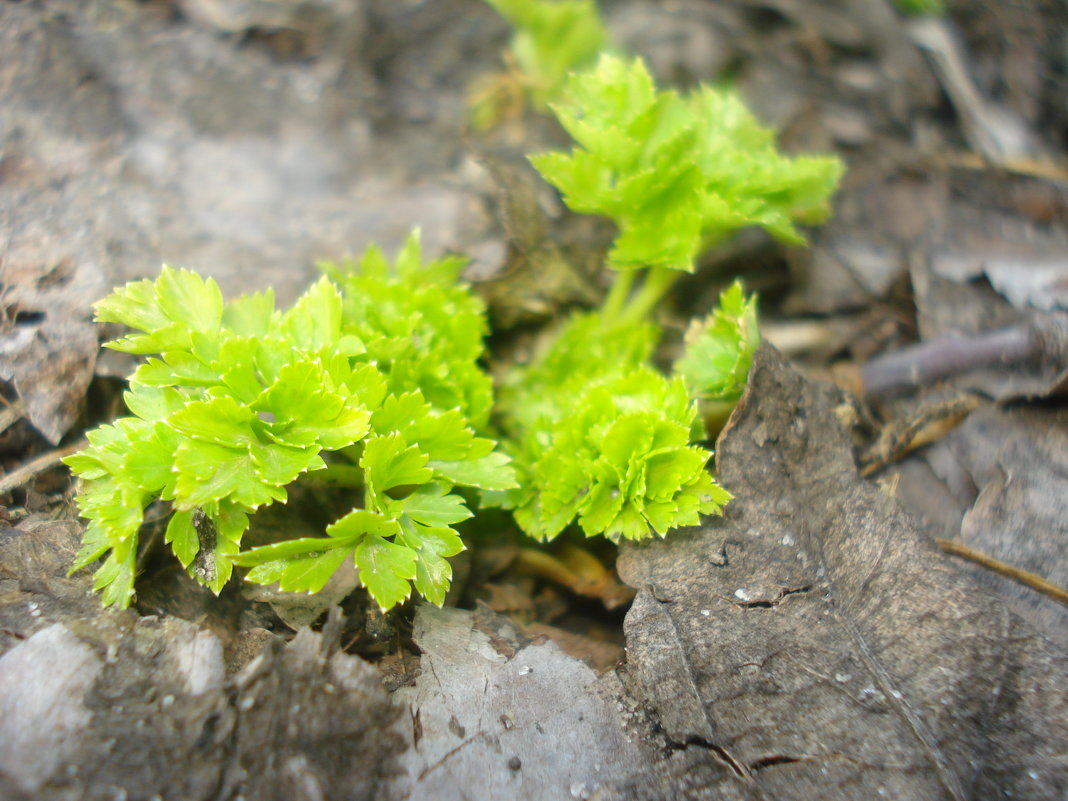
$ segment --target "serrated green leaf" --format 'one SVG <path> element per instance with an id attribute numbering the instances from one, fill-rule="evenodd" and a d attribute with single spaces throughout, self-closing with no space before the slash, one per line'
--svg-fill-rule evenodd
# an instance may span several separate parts
<path id="1" fill-rule="evenodd" d="M 283 591 L 316 593 L 321 590 L 349 556 L 352 549 L 344 548 L 335 548 L 329 550 L 267 562 L 254 567 L 246 576 L 247 580 L 266 585 L 277 583 Z"/>
<path id="2" fill-rule="evenodd" d="M 136 537 L 143 518 L 144 497 L 139 491 L 108 476 L 107 478 L 88 482 L 76 498 L 81 515 L 106 532 L 110 545 L 114 547 Z"/>
<path id="3" fill-rule="evenodd" d="M 618 543 L 620 539 L 635 540 L 646 539 L 649 535 L 649 524 L 639 509 L 633 503 L 626 503 L 603 533 L 610 541 Z"/>
<path id="4" fill-rule="evenodd" d="M 221 291 L 213 279 L 204 279 L 194 272 L 182 269 L 177 270 L 164 266 L 156 282 L 156 287 L 160 308 L 170 320 L 184 325 L 193 331 L 214 331 L 218 329 L 222 319 L 223 301 Z"/>
<path id="5" fill-rule="evenodd" d="M 350 396 L 358 400 L 363 407 L 368 410 L 376 410 L 382 403 L 388 391 L 386 379 L 374 365 L 366 364 L 352 368 L 342 376 L 339 369 L 335 381 L 341 384 L 347 389 Z"/>
<path id="6" fill-rule="evenodd" d="M 149 494 L 158 494 L 173 480 L 173 457 L 179 441 L 178 434 L 170 426 L 163 422 L 157 422 L 139 437 L 131 440 L 125 452 L 121 467 L 122 473 L 132 485 Z"/>
<path id="7" fill-rule="evenodd" d="M 470 454 L 475 444 L 475 436 L 461 412 L 457 408 L 443 413 L 434 412 L 431 405 L 424 400 L 421 392 L 416 391 L 388 397 L 372 417 L 372 427 L 378 434 L 401 433 L 407 442 L 417 442 L 421 451 L 433 460 L 462 460 Z"/>
<path id="8" fill-rule="evenodd" d="M 421 392 L 416 390 L 409 392 L 390 395 L 384 399 L 381 405 L 373 414 L 371 424 L 373 429 L 378 435 L 385 435 L 396 433 L 409 435 L 416 422 L 432 413 L 432 406 L 426 402 Z"/>
<path id="9" fill-rule="evenodd" d="M 259 442 L 253 426 L 257 418 L 252 409 L 239 403 L 232 397 L 224 396 L 204 401 L 193 401 L 170 417 L 170 425 L 182 435 L 202 441 L 235 448 Z"/>
<path id="10" fill-rule="evenodd" d="M 183 353 L 191 347 L 192 339 L 192 333 L 185 325 L 174 323 L 154 330 L 148 334 L 131 334 L 109 342 L 105 343 L 106 347 L 113 350 L 138 355 L 145 355 L 155 353 Z"/>
<path id="11" fill-rule="evenodd" d="M 102 593 L 102 603 L 106 606 L 128 607 L 133 597 L 136 566 L 136 546 L 114 550 L 101 567 L 94 573 L 94 590 Z"/>
<path id="12" fill-rule="evenodd" d="M 396 540 L 415 556 L 415 571 L 414 584 L 417 591 L 428 601 L 440 607 L 443 603 L 451 582 L 452 568 L 446 558 L 456 554 L 464 549 L 461 539 L 452 528 L 413 524 L 405 526 L 402 534 Z"/>
<path id="13" fill-rule="evenodd" d="M 61 460 L 77 475 L 88 480 L 100 479 L 115 475 L 121 468 L 121 463 L 128 440 L 123 430 L 116 426 L 105 424 L 86 433 L 90 446 Z"/>
<path id="14" fill-rule="evenodd" d="M 623 509 L 626 499 L 621 492 L 619 487 L 607 482 L 599 482 L 592 487 L 579 517 L 580 525 L 587 536 L 604 533 Z"/>
<path id="15" fill-rule="evenodd" d="M 293 481 L 302 473 L 321 469 L 326 466 L 315 448 L 298 448 L 275 444 L 253 447 L 251 452 L 256 474 L 265 482 L 283 486 Z M 237 502 L 241 503 L 240 499 L 234 498 Z"/>
<path id="16" fill-rule="evenodd" d="M 283 315 L 281 325 L 288 334 L 292 343 L 298 347 L 309 350 L 316 351 L 334 346 L 341 336 L 342 298 L 335 284 L 325 277 L 317 282 Z"/>
<path id="17" fill-rule="evenodd" d="M 267 481 L 262 478 L 262 468 L 255 463 L 247 447 L 233 448 L 189 438 L 181 443 L 175 451 L 175 467 L 178 473 L 174 488 L 174 500 L 177 508 L 187 510 L 224 499 L 228 499 L 252 509 L 278 501 L 284 502 L 287 496 L 283 482 Z"/>
<path id="18" fill-rule="evenodd" d="M 355 551 L 355 562 L 360 571 L 360 579 L 370 594 L 383 610 L 387 610 L 408 598 L 411 591 L 410 581 L 416 577 L 417 570 L 415 553 L 409 548 L 378 536 L 369 536 L 362 541 Z"/>
<path id="19" fill-rule="evenodd" d="M 430 461 L 428 465 L 435 475 L 446 479 L 455 484 L 486 490 L 505 490 L 517 487 L 516 474 L 508 456 L 500 452 L 493 452 L 481 457 L 459 461 Z"/>
<path id="20" fill-rule="evenodd" d="M 736 282 L 721 294 L 719 307 L 706 318 L 692 322 L 686 334 L 686 349 L 683 356 L 676 362 L 674 369 L 684 380 L 692 397 L 726 401 L 736 401 L 744 389 L 753 356 L 760 342 L 755 297 L 746 299 L 740 283 Z"/>
<path id="21" fill-rule="evenodd" d="M 95 454 L 91 447 L 63 458 L 61 462 L 70 468 L 73 474 L 87 480 L 94 480 L 103 478 L 108 475 L 108 471 Z"/>
<path id="22" fill-rule="evenodd" d="M 190 353 L 180 350 L 167 350 L 162 359 L 150 358 L 134 372 L 131 381 L 139 384 L 152 386 L 207 387 L 217 384 L 219 380 L 219 375 L 216 369 Z"/>
<path id="23" fill-rule="evenodd" d="M 159 305 L 155 282 L 147 279 L 128 283 L 123 287 L 115 290 L 110 295 L 94 304 L 95 320 L 99 322 L 113 322 L 122 324 L 139 331 L 155 331 L 167 326 L 172 322 Z"/>
<path id="24" fill-rule="evenodd" d="M 391 489 L 400 486 L 424 484 L 432 479 L 433 471 L 427 467 L 428 457 L 415 445 L 409 446 L 400 433 L 371 437 L 366 444 L 359 464 L 367 471 L 367 486 L 372 495 L 379 496 Z"/>
<path id="25" fill-rule="evenodd" d="M 271 329 L 275 314 L 275 300 L 273 287 L 266 290 L 241 296 L 227 305 L 223 312 L 222 319 L 223 325 L 239 337 L 264 337 Z"/>
<path id="26" fill-rule="evenodd" d="M 471 517 L 472 513 L 466 506 L 463 499 L 459 496 L 448 492 L 448 484 L 434 483 L 419 488 L 404 499 L 396 503 L 396 508 L 413 520 L 427 526 L 449 526 Z"/>
<path id="27" fill-rule="evenodd" d="M 367 536 L 388 537 L 395 536 L 400 530 L 400 525 L 396 520 L 379 513 L 364 509 L 355 509 L 327 527 L 326 531 L 330 537 L 347 542 L 355 542 Z"/>
<path id="28" fill-rule="evenodd" d="M 83 535 L 82 543 L 68 572 L 68 576 L 89 565 L 104 555 L 112 547 L 106 528 L 91 520 Z"/>
<path id="29" fill-rule="evenodd" d="M 395 259 L 395 267 L 397 275 L 403 279 L 410 279 L 418 275 L 423 267 L 421 240 L 421 232 L 420 228 L 415 228 L 409 234 L 402 246 Z"/>
<path id="30" fill-rule="evenodd" d="M 165 533 L 164 541 L 171 544 L 173 550 L 183 567 L 188 567 L 196 556 L 200 549 L 199 537 L 193 522 L 193 511 L 177 511 L 172 516 Z"/>
<path id="31" fill-rule="evenodd" d="M 368 431 L 371 414 L 365 409 L 350 405 L 344 396 L 327 390 L 327 374 L 321 365 L 313 362 L 302 362 L 287 365 L 281 369 L 275 382 L 252 407 L 257 410 L 271 413 L 275 419 L 269 426 L 269 435 L 280 442 L 300 447 L 315 445 L 327 450 L 339 450 L 363 438 Z"/>
<path id="32" fill-rule="evenodd" d="M 359 274 L 365 277 L 375 279 L 384 279 L 388 277 L 391 271 L 389 262 L 381 248 L 373 243 L 366 248 L 356 269 Z"/>
<path id="33" fill-rule="evenodd" d="M 321 537 L 309 537 L 283 541 L 250 549 L 233 557 L 234 564 L 251 567 L 273 562 L 292 561 L 291 557 L 302 557 L 321 554 L 329 550 L 341 549 L 347 553 L 352 551 L 354 544 L 347 541 Z"/>
<path id="34" fill-rule="evenodd" d="M 256 356 L 266 341 L 251 337 L 228 336 L 220 345 L 217 360 L 213 366 L 219 377 L 220 382 L 239 404 L 250 405 L 260 396 L 264 388 L 261 378 L 256 368 Z"/>
<path id="35" fill-rule="evenodd" d="M 123 396 L 127 407 L 133 414 L 145 421 L 151 421 L 162 420 L 183 407 L 185 401 L 179 392 L 171 387 L 159 387 L 134 384 Z"/>
<path id="36" fill-rule="evenodd" d="M 831 158 L 789 158 L 776 151 L 773 133 L 760 125 L 734 93 L 702 87 L 684 98 L 671 91 L 658 91 L 640 58 L 629 62 L 604 54 L 594 69 L 572 75 L 563 101 L 553 106 L 554 114 L 578 144 L 570 154 L 554 152 L 536 155 L 532 161 L 543 177 L 559 189 L 572 210 L 609 216 L 621 230 L 609 254 L 609 263 L 618 269 L 655 266 L 690 271 L 699 252 L 742 226 L 760 226 L 786 242 L 804 241 L 793 222 L 816 222 L 824 217 L 841 172 L 841 162 Z"/>

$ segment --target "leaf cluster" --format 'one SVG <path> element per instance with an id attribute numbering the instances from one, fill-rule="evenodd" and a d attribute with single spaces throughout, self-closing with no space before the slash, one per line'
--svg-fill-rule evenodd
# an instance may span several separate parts
<path id="1" fill-rule="evenodd" d="M 575 315 L 544 352 L 529 365 L 512 370 L 502 389 L 500 404 L 510 438 L 506 442 L 519 474 L 519 488 L 503 495 L 499 502 L 513 510 L 516 521 L 528 535 L 544 540 L 553 538 L 575 520 L 587 536 L 603 534 L 613 541 L 665 535 L 672 527 L 698 524 L 700 514 L 719 513 L 731 495 L 715 483 L 706 467 L 710 453 L 690 443 L 703 435 L 695 406 L 681 378 L 668 379 L 647 365 L 656 337 L 656 327 L 649 324 L 621 327 L 607 326 L 599 314 Z"/>
<path id="2" fill-rule="evenodd" d="M 703 86 L 688 95 L 657 89 L 643 62 L 604 54 L 594 69 L 572 74 L 560 101 L 550 107 L 577 144 L 570 153 L 555 151 L 531 156 L 531 161 L 544 178 L 560 190 L 567 205 L 574 211 L 609 216 L 620 230 L 609 256 L 610 265 L 618 269 L 661 267 L 692 272 L 697 254 L 741 227 L 761 226 L 781 241 L 803 243 L 794 221 L 818 222 L 829 212 L 828 202 L 843 168 L 838 159 L 827 157 L 786 157 L 775 148 L 774 133 L 759 124 L 735 93 Z"/>
<path id="3" fill-rule="evenodd" d="M 347 558 L 353 557 L 367 589 L 386 609 L 408 597 L 412 584 L 427 599 L 441 605 L 452 574 L 446 559 L 464 547 L 453 526 L 471 515 L 457 487 L 503 490 L 515 485 L 513 471 L 493 440 L 476 435 L 488 418 L 492 397 L 489 379 L 477 367 L 486 328 L 482 303 L 456 280 L 463 263 L 453 258 L 423 264 L 417 233 L 410 236 L 393 267 L 373 246 L 358 263 L 334 266 L 287 311 L 277 311 L 271 290 L 224 303 L 218 285 L 189 271 L 164 268 L 158 279 L 130 283 L 96 304 L 97 320 L 125 324 L 134 332 L 108 345 L 120 351 L 150 356 L 132 375 L 125 401 L 132 415 L 89 433 L 90 447 L 65 461 L 84 480 L 76 501 L 89 524 L 74 570 L 107 556 L 94 582 L 108 604 L 128 605 L 133 594 L 138 536 L 146 505 L 158 499 L 175 509 L 164 538 L 193 576 L 218 593 L 236 564 L 254 566 L 248 578 L 294 590 L 318 591 Z M 362 494 L 362 504 L 327 528 L 326 537 L 293 539 L 240 553 L 241 538 L 257 508 L 287 499 L 287 485 L 311 471 Z"/>
<path id="4" fill-rule="evenodd" d="M 719 305 L 706 318 L 693 320 L 686 333 L 684 355 L 675 362 L 674 369 L 684 379 L 692 396 L 704 400 L 726 401 L 732 404 L 739 399 L 743 391 L 754 354 L 760 342 L 755 296 L 746 297 L 740 282 L 736 281 L 720 294 Z"/>

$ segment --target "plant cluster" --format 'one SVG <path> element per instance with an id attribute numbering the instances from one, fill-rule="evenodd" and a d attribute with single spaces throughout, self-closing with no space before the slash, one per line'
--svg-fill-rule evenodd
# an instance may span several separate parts
<path id="1" fill-rule="evenodd" d="M 705 437 L 694 401 L 734 405 L 741 392 L 758 339 L 755 304 L 737 284 L 723 293 L 720 308 L 690 327 L 684 354 L 668 379 L 649 366 L 659 331 L 648 319 L 659 301 L 682 273 L 692 271 L 697 254 L 742 226 L 760 226 L 786 242 L 803 241 L 794 221 L 815 221 L 825 215 L 842 167 L 835 158 L 789 158 L 776 151 L 772 133 L 759 125 L 734 94 L 703 87 L 688 96 L 657 89 L 641 60 L 627 61 L 605 53 L 592 71 L 574 73 L 553 112 L 577 144 L 570 153 L 552 152 L 531 156 L 531 162 L 573 211 L 610 216 L 620 231 L 607 257 L 617 276 L 600 312 L 575 316 L 529 365 L 516 367 L 506 376 L 499 401 L 508 450 L 520 477 L 519 488 L 503 495 L 498 502 L 514 510 L 517 523 L 528 535 L 550 540 L 575 519 L 587 535 L 640 539 L 699 521 L 699 514 L 718 513 L 731 496 L 714 482 L 705 467 L 710 454 L 696 443 Z M 635 289 L 637 273 L 645 272 L 641 286 Z"/>
<path id="2" fill-rule="evenodd" d="M 464 262 L 453 257 L 423 264 L 418 236 L 413 233 L 393 266 L 372 246 L 358 263 L 334 266 L 286 312 L 277 311 L 270 289 L 224 304 L 218 285 L 191 272 L 165 268 L 157 280 L 131 283 L 97 304 L 97 320 L 124 324 L 137 332 L 108 344 L 119 351 L 152 356 L 132 374 L 125 400 L 132 415 L 89 432 L 89 447 L 65 461 L 85 481 L 77 503 L 89 523 L 75 570 L 108 555 L 94 581 L 106 604 L 127 605 L 132 597 L 139 531 L 145 507 L 158 499 L 174 508 L 164 538 L 193 576 L 218 593 L 237 565 L 253 566 L 247 579 L 292 590 L 318 591 L 347 558 L 353 557 L 364 585 L 384 609 L 408 598 L 412 584 L 424 598 L 441 605 L 452 575 L 447 559 L 464 547 L 453 525 L 472 515 L 458 489 L 504 490 L 514 486 L 514 472 L 493 441 L 476 433 L 486 425 L 492 401 L 491 381 L 478 366 L 486 325 L 483 303 L 457 280 Z M 325 537 L 295 539 L 240 552 L 241 540 L 254 510 L 287 499 L 287 485 L 309 473 L 362 495 L 362 503 L 327 528 Z"/>
<path id="3" fill-rule="evenodd" d="M 621 270 L 661 267 L 692 272 L 696 256 L 741 227 L 760 226 L 784 242 L 803 243 L 794 221 L 816 222 L 829 213 L 828 199 L 842 170 L 838 160 L 826 157 L 787 157 L 776 150 L 773 132 L 760 125 L 735 93 L 704 86 L 685 97 L 672 90 L 658 90 L 641 59 L 628 60 L 605 54 L 592 71 L 575 73 L 552 111 L 577 144 L 571 153 L 553 152 L 532 156 L 531 161 L 545 179 L 560 190 L 566 203 L 573 211 L 608 216 L 620 229 L 608 258 L 610 267 Z"/>
<path id="4" fill-rule="evenodd" d="M 542 71 L 544 98 L 576 143 L 572 151 L 537 154 L 530 160 L 575 212 L 606 215 L 620 230 L 606 261 L 617 274 L 602 307 L 565 320 L 529 362 L 504 369 L 496 391 L 480 364 L 487 327 L 484 304 L 459 280 L 464 261 L 451 257 L 425 263 L 414 234 L 391 265 L 374 246 L 357 262 L 324 266 L 326 275 L 287 311 L 277 311 L 270 290 L 224 303 L 217 284 L 189 272 L 165 268 L 157 280 L 133 282 L 97 304 L 97 319 L 134 330 L 109 347 L 151 357 L 131 375 L 126 401 L 131 415 L 89 433 L 90 447 L 65 461 L 83 481 L 77 502 L 89 524 L 75 570 L 107 557 L 95 575 L 106 604 L 128 605 L 133 593 L 139 531 L 146 506 L 159 500 L 173 509 L 165 539 L 192 576 L 218 592 L 238 565 L 249 567 L 248 580 L 316 592 L 347 559 L 353 559 L 365 587 L 383 609 L 399 603 L 414 589 L 440 606 L 452 577 L 448 559 L 464 547 L 455 526 L 471 516 L 470 500 L 511 509 L 519 528 L 536 539 L 549 540 L 574 523 L 588 536 L 638 540 L 699 522 L 700 515 L 718 513 L 731 497 L 711 476 L 700 404 L 733 404 L 740 395 L 759 336 L 754 302 L 737 283 L 722 293 L 720 307 L 690 327 L 684 353 L 667 376 L 653 367 L 660 332 L 653 310 L 679 276 L 693 270 L 698 254 L 743 226 L 759 226 L 785 242 L 804 241 L 794 224 L 821 220 L 842 168 L 835 158 L 785 157 L 733 93 L 702 87 L 688 95 L 657 89 L 642 62 L 603 54 L 593 68 L 561 81 L 565 66 L 595 55 L 606 41 L 592 2 L 489 0 L 520 27 L 513 46 L 522 68 Z M 241 551 L 241 540 L 256 509 L 287 499 L 287 485 L 310 477 L 352 492 L 352 510 L 325 528 L 325 536 L 288 539 Z"/>

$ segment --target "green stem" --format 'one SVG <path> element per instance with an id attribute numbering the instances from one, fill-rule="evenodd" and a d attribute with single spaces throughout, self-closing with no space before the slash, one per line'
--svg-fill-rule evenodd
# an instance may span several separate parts
<path id="1" fill-rule="evenodd" d="M 637 271 L 632 269 L 617 272 L 610 290 L 602 306 L 602 315 L 603 319 L 610 321 L 618 317 L 622 311 L 631 291 Z"/>
<path id="2" fill-rule="evenodd" d="M 640 289 L 632 298 L 630 302 L 618 317 L 616 321 L 621 324 L 635 324 L 648 318 L 652 311 L 681 275 L 680 271 L 662 267 L 655 267 L 650 271 Z"/>

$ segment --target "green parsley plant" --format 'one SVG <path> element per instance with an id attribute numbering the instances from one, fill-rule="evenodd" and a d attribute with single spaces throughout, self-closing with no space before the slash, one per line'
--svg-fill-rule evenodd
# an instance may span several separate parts
<path id="1" fill-rule="evenodd" d="M 466 492 L 478 491 L 484 504 L 510 508 L 523 532 L 547 541 L 574 523 L 588 536 L 641 540 L 720 512 L 731 496 L 710 476 L 701 404 L 733 405 L 740 395 L 759 339 L 755 303 L 737 283 L 722 293 L 719 307 L 687 332 L 685 352 L 668 377 L 652 367 L 660 332 L 651 313 L 678 277 L 693 270 L 700 253 L 745 226 L 759 226 L 786 243 L 804 242 L 796 224 L 822 220 L 843 167 L 833 157 L 784 157 L 734 93 L 703 87 L 687 95 L 657 89 L 642 62 L 603 54 L 593 69 L 563 76 L 602 50 L 606 37 L 592 1 L 488 0 L 519 27 L 512 49 L 576 144 L 571 151 L 532 155 L 531 161 L 574 211 L 608 216 L 620 231 L 607 257 L 617 275 L 601 309 L 572 315 L 528 362 L 502 370 L 496 405 L 490 378 L 479 367 L 487 325 L 483 303 L 458 281 L 465 262 L 454 257 L 424 263 L 417 234 L 409 238 L 393 265 L 373 246 L 356 262 L 323 265 L 326 275 L 286 311 L 277 311 L 270 290 L 225 303 L 217 284 L 186 271 L 165 268 L 156 281 L 134 281 L 97 304 L 97 320 L 124 324 L 134 331 L 109 347 L 150 357 L 132 374 L 125 398 L 131 415 L 89 433 L 89 448 L 64 460 L 82 480 L 76 503 L 89 522 L 74 570 L 104 558 L 94 581 L 106 604 L 130 604 L 144 509 L 158 500 L 173 510 L 164 539 L 193 576 L 218 593 L 237 565 L 251 568 L 246 578 L 287 590 L 318 591 L 347 559 L 353 559 L 365 588 L 384 610 L 408 598 L 412 588 L 440 606 L 452 579 L 448 558 L 464 548 L 455 526 L 470 516 Z M 256 509 L 288 499 L 287 486 L 310 476 L 351 492 L 353 508 L 318 536 L 284 540 L 241 551 L 241 540 Z M 500 449 L 486 434 L 492 424 L 504 434 Z"/>
<path id="2" fill-rule="evenodd" d="M 458 489 L 504 490 L 515 487 L 513 470 L 493 440 L 477 435 L 488 419 L 492 399 L 490 379 L 478 368 L 486 326 L 483 304 L 457 280 L 465 262 L 454 257 L 423 264 L 418 235 L 411 235 L 393 266 L 372 246 L 358 263 L 326 266 L 327 274 L 285 312 L 276 311 L 271 290 L 224 302 L 217 284 L 188 271 L 165 268 L 157 279 L 133 282 L 96 304 L 97 320 L 124 324 L 136 332 L 108 344 L 116 350 L 152 356 L 132 374 L 125 398 L 131 415 L 89 433 L 89 448 L 64 460 L 83 481 L 76 501 L 89 523 L 74 570 L 106 557 L 94 580 L 106 604 L 129 605 L 133 594 L 139 531 L 146 505 L 160 499 L 174 510 L 164 538 L 194 578 L 218 593 L 238 564 L 252 567 L 247 579 L 291 590 L 318 591 L 346 559 L 353 558 L 367 591 L 386 610 L 409 596 L 412 585 L 428 601 L 441 605 L 452 576 L 447 559 L 464 548 L 454 525 L 472 515 Z M 287 540 L 240 552 L 241 539 L 255 510 L 287 499 L 287 485 L 310 474 L 351 490 L 355 508 L 326 528 L 326 536 Z"/>
<path id="3" fill-rule="evenodd" d="M 696 443 L 705 437 L 696 401 L 733 404 L 740 394 L 758 339 L 754 304 L 737 284 L 722 295 L 720 308 L 692 328 L 674 377 L 666 378 L 649 366 L 659 331 L 649 320 L 652 310 L 679 276 L 693 270 L 697 255 L 743 226 L 761 226 L 778 239 L 793 243 L 804 241 L 794 222 L 821 220 L 842 169 L 837 159 L 821 157 L 788 158 L 776 151 L 773 133 L 759 125 L 735 94 L 702 87 L 689 96 L 657 89 L 641 59 L 629 61 L 605 54 L 593 70 L 573 74 L 553 112 L 577 143 L 570 153 L 549 152 L 530 159 L 574 211 L 609 216 L 620 230 L 607 259 L 618 274 L 600 312 L 574 316 L 531 362 L 506 373 L 499 401 L 508 452 L 515 458 L 520 488 L 494 496 L 498 503 L 513 510 L 519 526 L 531 536 L 551 540 L 575 519 L 587 536 L 640 539 L 699 521 L 699 514 L 719 513 L 731 495 L 715 483 L 706 468 L 710 454 Z M 640 289 L 633 290 L 637 272 L 649 268 Z"/>

